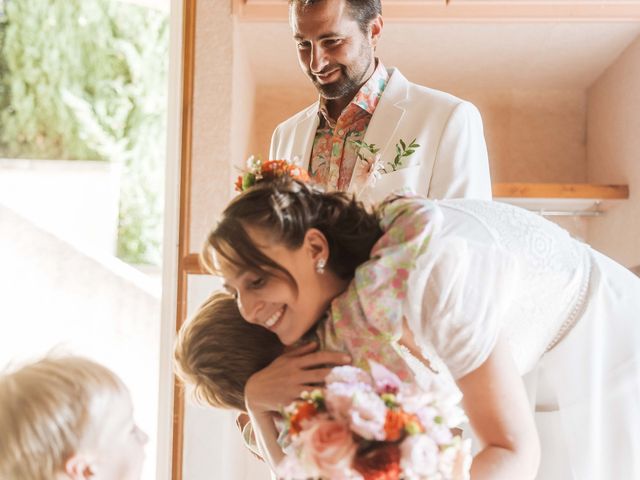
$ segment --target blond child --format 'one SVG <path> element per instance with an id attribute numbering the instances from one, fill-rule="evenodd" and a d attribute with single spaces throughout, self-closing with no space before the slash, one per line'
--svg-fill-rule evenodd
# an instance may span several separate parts
<path id="1" fill-rule="evenodd" d="M 128 389 L 114 373 L 93 361 L 76 355 L 56 358 L 45 358 L 0 376 L 0 478 L 4 480 L 82 480 L 90 478 L 104 480 L 136 480 L 140 478 L 147 435 L 137 427 L 132 418 L 132 406 Z"/>

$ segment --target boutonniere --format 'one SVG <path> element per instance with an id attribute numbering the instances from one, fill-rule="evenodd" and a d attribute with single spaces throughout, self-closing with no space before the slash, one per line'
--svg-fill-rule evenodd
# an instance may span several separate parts
<path id="1" fill-rule="evenodd" d="M 420 146 L 415 139 L 408 143 L 401 139 L 396 145 L 396 154 L 392 162 L 387 162 L 386 168 L 381 159 L 380 148 L 373 144 L 369 144 L 363 141 L 354 140 L 353 143 L 358 149 L 357 154 L 357 158 L 366 164 L 366 171 L 367 177 L 362 186 L 362 190 L 369 187 L 373 187 L 379 178 L 384 174 L 399 170 L 405 166 L 405 162 Z"/>
<path id="2" fill-rule="evenodd" d="M 366 176 L 364 181 L 360 186 L 358 194 L 362 193 L 366 189 L 374 186 L 377 181 L 386 171 L 382 164 L 380 150 L 375 144 L 369 144 L 363 141 L 354 140 L 353 143 L 358 149 L 356 154 L 358 159 L 366 165 L 364 172 Z"/>
<path id="3" fill-rule="evenodd" d="M 416 137 L 407 145 L 401 138 L 396 145 L 396 155 L 394 158 L 393 162 L 387 162 L 393 171 L 397 170 L 404 167 L 404 159 L 406 159 L 412 155 L 420 145 L 415 143 L 416 141 Z"/>

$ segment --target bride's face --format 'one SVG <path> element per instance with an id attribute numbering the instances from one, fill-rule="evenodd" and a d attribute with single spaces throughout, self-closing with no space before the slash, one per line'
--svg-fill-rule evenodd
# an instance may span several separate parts
<path id="1" fill-rule="evenodd" d="M 327 309 L 332 299 L 346 288 L 346 283 L 327 270 L 320 274 L 316 269 L 317 262 L 321 259 L 326 261 L 329 255 L 328 246 L 322 233 L 314 229 L 309 230 L 301 246 L 295 249 L 291 249 L 277 242 L 267 240 L 269 236 L 257 229 L 247 228 L 247 232 L 255 246 L 264 254 L 288 272 L 292 278 L 288 278 L 280 272 L 266 274 L 232 266 L 217 255 L 216 260 L 224 278 L 226 289 L 236 296 L 240 312 L 248 322 L 263 326 L 275 333 L 283 344 L 290 345 L 299 340 L 322 316 Z"/>

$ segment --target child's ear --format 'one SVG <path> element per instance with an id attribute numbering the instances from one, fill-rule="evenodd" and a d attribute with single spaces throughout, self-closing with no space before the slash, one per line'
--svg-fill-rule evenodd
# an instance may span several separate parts
<path id="1" fill-rule="evenodd" d="M 71 480 L 86 480 L 92 478 L 95 474 L 95 470 L 88 458 L 83 453 L 74 453 L 65 463 L 65 472 Z"/>

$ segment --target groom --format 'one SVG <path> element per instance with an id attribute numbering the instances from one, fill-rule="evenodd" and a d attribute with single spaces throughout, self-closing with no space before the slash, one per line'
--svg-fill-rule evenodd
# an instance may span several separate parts
<path id="1" fill-rule="evenodd" d="M 365 177 L 374 152 L 380 155 L 380 177 L 367 193 L 372 201 L 380 200 L 397 188 L 409 187 L 417 193 L 432 198 L 465 197 L 491 199 L 491 188 L 487 153 L 480 114 L 473 105 L 448 94 L 411 83 L 395 68 L 386 69 L 374 53 L 383 28 L 380 0 L 290 0 L 289 14 L 300 65 L 319 93 L 319 101 L 280 124 L 273 133 L 270 154 L 271 159 L 300 157 L 315 181 L 331 189 L 358 193 L 360 189 L 356 183 Z M 416 148 L 408 146 L 415 139 Z"/>

